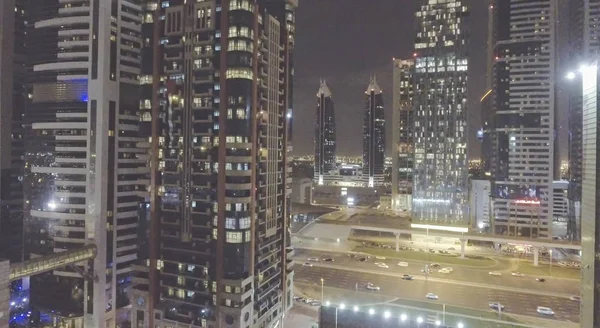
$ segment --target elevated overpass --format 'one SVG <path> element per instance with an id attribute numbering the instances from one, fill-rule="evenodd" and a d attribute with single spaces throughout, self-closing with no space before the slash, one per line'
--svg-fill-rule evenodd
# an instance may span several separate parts
<path id="1" fill-rule="evenodd" d="M 298 203 L 292 203 L 291 208 L 291 213 L 292 215 L 303 214 L 323 214 L 335 211 L 338 209 L 334 207 L 325 206 L 321 206 L 308 204 Z"/>
<path id="2" fill-rule="evenodd" d="M 539 239 L 534 239 L 522 237 L 494 235 L 490 234 L 484 234 L 466 231 L 451 231 L 438 229 L 443 227 L 422 228 L 408 227 L 391 227 L 348 224 L 327 224 L 318 222 L 306 229 L 302 233 L 292 234 L 300 238 L 330 239 L 337 240 L 346 239 L 351 235 L 353 230 L 362 231 L 382 232 L 395 235 L 396 239 L 396 251 L 399 251 L 400 245 L 400 236 L 426 235 L 431 237 L 452 238 L 460 241 L 461 249 L 461 257 L 465 256 L 466 245 L 469 240 L 474 241 L 481 241 L 492 242 L 496 244 L 523 244 L 533 246 L 534 265 L 539 265 L 539 248 L 556 248 L 576 250 L 581 250 L 581 245 L 577 242 L 559 240 Z"/>
<path id="3" fill-rule="evenodd" d="M 7 261 L 0 261 L 0 328 L 9 328 L 9 316 L 10 282 L 26 277 L 50 271 L 67 266 L 72 266 L 72 268 L 85 278 L 91 279 L 95 279 L 94 275 L 84 271 L 72 265 L 95 258 L 97 254 L 97 247 L 91 244 L 78 249 L 61 252 L 41 257 L 36 258 L 20 263 L 11 264 Z"/>

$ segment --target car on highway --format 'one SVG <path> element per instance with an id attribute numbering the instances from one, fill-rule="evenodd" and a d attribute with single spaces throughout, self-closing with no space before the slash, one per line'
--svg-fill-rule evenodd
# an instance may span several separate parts
<path id="1" fill-rule="evenodd" d="M 576 296 L 572 296 L 571 295 L 570 300 L 575 301 L 581 301 L 581 297 L 579 296 L 574 295 Z"/>
<path id="2" fill-rule="evenodd" d="M 408 263 L 406 262 L 398 262 L 398 264 L 396 265 L 403 267 L 407 267 L 408 265 Z"/>
<path id="3" fill-rule="evenodd" d="M 307 259 L 309 260 L 308 261 L 318 262 L 319 260 L 319 258 L 315 257 L 311 257 Z"/>
<path id="4" fill-rule="evenodd" d="M 438 268 L 442 266 L 438 263 L 433 263 L 429 265 L 429 266 L 433 268 Z"/>
<path id="5" fill-rule="evenodd" d="M 498 311 L 500 310 L 504 310 L 504 308 L 505 306 L 498 302 L 490 302 L 489 305 L 490 308 Z"/>
<path id="6" fill-rule="evenodd" d="M 544 282 L 547 280 L 544 278 L 536 278 L 536 281 L 540 282 Z"/>
<path id="7" fill-rule="evenodd" d="M 305 267 L 312 267 L 314 266 L 313 263 L 307 262 L 302 265 Z"/>
<path id="8" fill-rule="evenodd" d="M 294 295 L 293 298 L 294 301 L 300 301 L 304 299 L 305 298 L 299 297 L 301 296 Z"/>
<path id="9" fill-rule="evenodd" d="M 489 275 L 496 276 L 501 276 L 501 273 L 500 272 L 492 271 L 491 271 L 490 270 Z"/>
<path id="10" fill-rule="evenodd" d="M 445 268 L 438 270 L 438 273 L 443 273 L 448 274 L 452 271 L 450 271 Z"/>
<path id="11" fill-rule="evenodd" d="M 367 258 L 361 257 L 363 258 L 359 258 L 358 261 L 361 262 L 366 262 L 367 260 Z"/>
<path id="12" fill-rule="evenodd" d="M 430 269 L 421 269 L 421 273 L 425 273 L 430 274 L 434 272 Z"/>
<path id="13" fill-rule="evenodd" d="M 420 252 L 424 252 L 426 251 L 422 248 L 419 248 L 418 251 Z"/>
<path id="14" fill-rule="evenodd" d="M 367 283 L 366 287 L 368 290 L 379 291 L 381 288 L 378 286 L 376 286 L 369 282 L 370 283 Z"/>
<path id="15" fill-rule="evenodd" d="M 347 254 L 347 257 L 352 258 L 356 258 L 357 257 L 356 254 Z"/>
<path id="16" fill-rule="evenodd" d="M 429 251 L 431 253 L 435 253 L 436 251 L 435 250 L 430 248 Z"/>
<path id="17" fill-rule="evenodd" d="M 442 268 L 445 270 L 451 272 L 453 272 L 453 268 L 451 267 L 444 267 L 446 268 Z"/>
<path id="18" fill-rule="evenodd" d="M 511 275 L 517 277 L 524 277 L 525 275 L 523 273 L 519 272 L 512 272 Z"/>
<path id="19" fill-rule="evenodd" d="M 403 281 L 404 280 L 413 280 L 413 277 L 411 275 L 405 274 L 402 276 Z"/>
<path id="20" fill-rule="evenodd" d="M 438 295 L 437 295 L 433 293 L 427 293 L 426 296 L 427 299 L 437 300 L 439 298 Z"/>
<path id="21" fill-rule="evenodd" d="M 324 258 L 323 261 L 328 262 L 334 262 L 334 259 L 332 258 Z"/>
<path id="22" fill-rule="evenodd" d="M 386 257 L 380 256 L 376 256 L 375 258 L 379 260 L 386 260 Z"/>
<path id="23" fill-rule="evenodd" d="M 454 247 L 450 247 L 446 250 L 453 251 L 456 249 Z"/>
<path id="24" fill-rule="evenodd" d="M 309 305 L 314 306 L 316 307 L 321 306 L 321 302 L 314 300 L 310 302 L 308 302 Z"/>
<path id="25" fill-rule="evenodd" d="M 386 268 L 386 269 L 390 267 L 386 264 L 384 263 L 380 263 L 376 265 L 380 268 Z"/>
<path id="26" fill-rule="evenodd" d="M 538 306 L 536 310 L 537 312 L 537 313 L 545 315 L 553 316 L 554 315 L 554 311 L 550 308 L 548 307 Z"/>

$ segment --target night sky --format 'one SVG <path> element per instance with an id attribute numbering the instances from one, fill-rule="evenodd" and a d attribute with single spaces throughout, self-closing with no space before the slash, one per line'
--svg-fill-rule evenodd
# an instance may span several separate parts
<path id="1" fill-rule="evenodd" d="M 364 93 L 369 83 L 369 76 L 375 74 L 383 91 L 386 115 L 386 136 L 387 140 L 386 155 L 390 154 L 391 144 L 392 58 L 412 58 L 415 29 L 414 14 L 420 1 L 414 0 L 300 0 L 296 21 L 295 88 L 294 136 L 293 140 L 294 154 L 305 155 L 313 153 L 314 119 L 319 78 L 325 78 L 332 92 L 336 114 L 338 155 L 360 155 L 362 151 L 362 123 L 365 97 Z M 485 61 L 488 0 L 467 0 L 471 13 L 471 27 L 469 96 L 470 108 L 470 141 L 478 145 L 475 135 L 479 122 L 479 100 L 485 91 Z M 479 147 L 470 157 L 479 155 Z"/>

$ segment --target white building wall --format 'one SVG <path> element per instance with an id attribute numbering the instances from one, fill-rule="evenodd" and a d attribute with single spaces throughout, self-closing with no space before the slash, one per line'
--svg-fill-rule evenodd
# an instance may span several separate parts
<path id="1" fill-rule="evenodd" d="M 470 213 L 469 211 L 471 226 L 474 229 L 482 229 L 490 226 L 490 192 L 491 184 L 489 180 L 471 180 L 469 196 L 469 203 Z"/>

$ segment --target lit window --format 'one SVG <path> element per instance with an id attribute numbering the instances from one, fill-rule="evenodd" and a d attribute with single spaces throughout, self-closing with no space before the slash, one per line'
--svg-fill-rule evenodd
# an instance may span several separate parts
<path id="1" fill-rule="evenodd" d="M 232 69 L 228 69 L 226 72 L 226 78 L 229 79 L 244 79 L 253 80 L 253 71 L 249 68 L 234 68 Z"/>
<path id="2" fill-rule="evenodd" d="M 242 237 L 242 232 L 228 231 L 226 233 L 226 242 L 229 243 L 241 243 L 243 242 Z"/>

